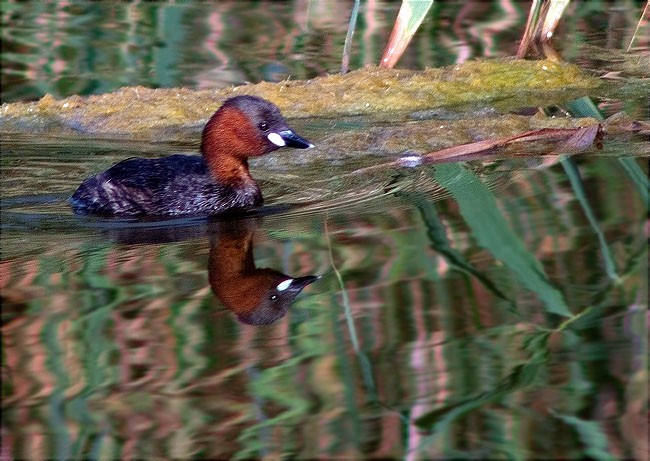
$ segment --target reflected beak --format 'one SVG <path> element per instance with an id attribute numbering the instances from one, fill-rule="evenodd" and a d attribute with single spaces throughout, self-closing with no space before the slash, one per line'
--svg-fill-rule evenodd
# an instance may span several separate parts
<path id="1" fill-rule="evenodd" d="M 285 291 L 289 293 L 293 293 L 297 294 L 304 288 L 308 285 L 314 282 L 320 278 L 320 276 L 306 276 L 288 279 L 280 283 L 276 288 L 279 291 Z"/>
<path id="2" fill-rule="evenodd" d="M 303 138 L 299 136 L 291 130 L 285 130 L 278 133 L 280 137 L 285 143 L 286 147 L 301 148 L 299 149 L 313 148 L 314 146 L 313 144 Z"/>

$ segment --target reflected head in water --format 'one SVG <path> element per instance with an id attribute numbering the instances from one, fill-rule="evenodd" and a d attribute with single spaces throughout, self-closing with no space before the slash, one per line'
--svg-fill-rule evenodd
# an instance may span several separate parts
<path id="1" fill-rule="evenodd" d="M 317 276 L 308 276 L 293 278 L 272 269 L 257 269 L 255 274 L 247 277 L 241 284 L 234 280 L 235 286 L 220 286 L 217 290 L 213 284 L 213 290 L 225 306 L 234 313 L 241 322 L 253 325 L 259 325 L 270 324 L 278 320 L 286 314 L 290 305 L 304 287 L 317 280 Z"/>
<path id="2" fill-rule="evenodd" d="M 292 277 L 270 268 L 256 268 L 253 258 L 253 235 L 255 226 L 252 220 L 222 223 L 218 232 L 211 237 L 209 260 L 209 279 L 212 290 L 225 307 L 233 312 L 241 322 L 253 325 L 272 324 L 286 314 L 291 303 L 303 288 L 317 280 L 319 276 Z"/>

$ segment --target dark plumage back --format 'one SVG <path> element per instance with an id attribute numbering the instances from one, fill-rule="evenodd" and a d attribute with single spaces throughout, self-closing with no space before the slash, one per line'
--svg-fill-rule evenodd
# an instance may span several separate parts
<path id="1" fill-rule="evenodd" d="M 174 155 L 157 159 L 132 158 L 122 161 L 104 172 L 86 179 L 72 196 L 70 202 L 75 213 L 82 214 L 137 216 L 148 214 L 170 216 L 184 214 L 210 214 L 228 209 L 247 208 L 261 204 L 261 194 L 256 185 L 236 189 L 228 185 L 216 183 L 209 173 L 202 157 L 186 155 Z"/>

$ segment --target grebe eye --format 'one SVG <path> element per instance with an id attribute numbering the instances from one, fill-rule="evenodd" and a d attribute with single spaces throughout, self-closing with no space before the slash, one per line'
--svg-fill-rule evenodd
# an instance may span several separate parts
<path id="1" fill-rule="evenodd" d="M 271 295 L 270 299 L 272 300 L 276 300 L 278 297 L 278 296 L 274 294 L 275 295 Z"/>
<path id="2" fill-rule="evenodd" d="M 259 128 L 263 131 L 265 131 L 265 132 L 269 130 L 269 127 L 267 123 L 266 122 L 262 122 L 259 124 Z"/>

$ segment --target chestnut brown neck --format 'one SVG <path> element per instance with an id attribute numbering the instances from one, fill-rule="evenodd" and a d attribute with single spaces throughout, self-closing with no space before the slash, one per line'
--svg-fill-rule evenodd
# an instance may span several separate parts
<path id="1" fill-rule="evenodd" d="M 209 279 L 212 290 L 215 294 L 227 308 L 239 316 L 248 315 L 258 308 L 263 297 L 285 277 L 282 273 L 268 268 L 260 269 L 256 268 L 253 257 L 253 231 L 226 231 L 211 241 L 208 269 Z"/>
<path id="2" fill-rule="evenodd" d="M 247 158 L 251 156 L 260 155 L 266 152 L 268 148 L 264 142 L 257 134 L 257 128 L 253 126 L 246 115 L 236 108 L 228 107 L 223 107 L 215 113 L 205 126 L 202 137 L 201 152 L 211 173 L 218 182 L 229 184 L 254 181 L 249 172 Z"/>

